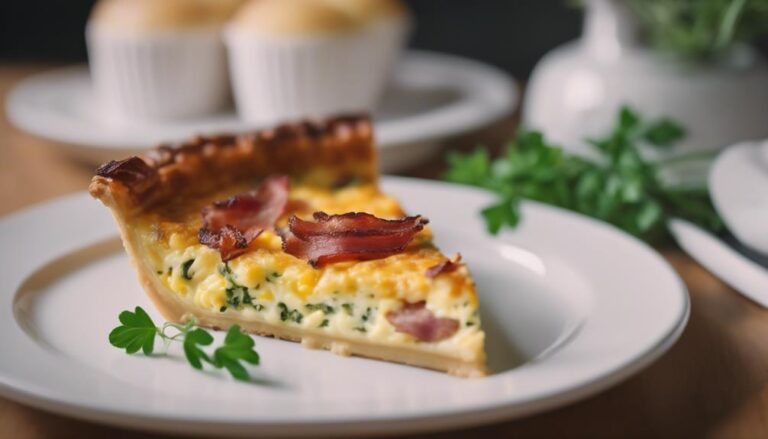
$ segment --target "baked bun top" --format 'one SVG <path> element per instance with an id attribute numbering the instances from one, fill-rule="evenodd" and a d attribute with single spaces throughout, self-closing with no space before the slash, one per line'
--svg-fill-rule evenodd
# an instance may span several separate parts
<path id="1" fill-rule="evenodd" d="M 149 32 L 169 30 L 190 29 L 220 26 L 228 20 L 236 9 L 242 4 L 242 0 L 100 0 L 94 8 L 89 19 L 89 23 L 103 29 L 128 32 Z"/>
<path id="2" fill-rule="evenodd" d="M 408 10 L 405 4 L 399 0 L 321 0 L 341 10 L 359 21 L 364 23 L 371 22 L 383 19 L 402 19 L 408 15 Z"/>
<path id="3" fill-rule="evenodd" d="M 395 17 L 403 17 L 408 13 L 403 3 L 398 0 L 251 0 L 235 14 L 232 24 L 237 29 L 277 34 L 327 34 L 349 32 L 360 29 L 372 22 L 382 18 Z"/>

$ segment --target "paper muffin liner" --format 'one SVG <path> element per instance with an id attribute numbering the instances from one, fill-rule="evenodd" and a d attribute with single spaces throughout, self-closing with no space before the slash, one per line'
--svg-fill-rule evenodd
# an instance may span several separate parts
<path id="1" fill-rule="evenodd" d="M 229 86 L 225 50 L 219 29 L 207 29 L 146 34 L 133 34 L 114 32 L 91 25 L 86 29 L 90 68 L 97 98 L 103 108 L 105 118 L 114 121 L 156 121 L 189 118 L 215 112 L 223 107 L 229 99 Z"/>
<path id="2" fill-rule="evenodd" d="M 399 59 L 405 47 L 412 27 L 411 20 L 407 17 L 397 17 L 395 18 L 387 18 L 374 22 L 369 28 L 369 32 L 372 33 L 372 38 L 380 40 L 383 52 L 380 58 L 380 65 L 376 67 L 376 71 L 384 76 L 384 80 L 390 78 Z"/>
<path id="3" fill-rule="evenodd" d="M 238 112 L 243 120 L 259 124 L 270 124 L 286 120 L 310 117 L 322 117 L 338 113 L 354 111 L 372 111 L 386 84 L 387 74 L 391 69 L 386 64 L 393 62 L 391 38 L 383 38 L 384 30 L 372 31 L 368 28 L 346 34 L 315 36 L 273 35 L 230 27 L 225 33 L 233 89 Z"/>

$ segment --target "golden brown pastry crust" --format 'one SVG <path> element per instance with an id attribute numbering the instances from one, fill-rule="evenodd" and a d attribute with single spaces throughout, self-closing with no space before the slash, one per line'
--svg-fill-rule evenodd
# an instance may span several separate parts
<path id="1" fill-rule="evenodd" d="M 240 135 L 201 136 L 177 145 L 161 145 L 142 156 L 107 163 L 98 168 L 89 188 L 91 195 L 103 201 L 108 198 L 125 214 L 139 213 L 170 198 L 203 195 L 245 180 L 262 178 L 272 174 L 286 174 L 294 178 L 326 186 L 353 180 L 364 182 L 375 182 L 377 177 L 376 160 L 370 119 L 364 116 L 353 115 L 337 117 L 323 121 L 305 121 Z"/>

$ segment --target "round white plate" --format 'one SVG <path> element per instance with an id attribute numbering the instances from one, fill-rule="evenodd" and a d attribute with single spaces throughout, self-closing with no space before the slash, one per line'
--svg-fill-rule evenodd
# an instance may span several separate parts
<path id="1" fill-rule="evenodd" d="M 461 57 L 420 51 L 408 51 L 395 71 L 393 80 L 374 116 L 382 170 L 393 171 L 412 165 L 434 153 L 438 141 L 483 127 L 512 112 L 518 103 L 518 92 L 511 77 L 497 68 Z M 63 143 L 67 151 L 91 162 L 100 162 L 132 154 L 163 142 L 182 140 L 194 135 L 218 132 L 240 132 L 259 127 L 239 120 L 234 110 L 195 120 L 157 124 L 131 124 L 117 125 L 108 121 L 93 94 L 89 75 L 85 65 L 38 74 L 22 81 L 8 94 L 6 111 L 10 120 L 19 128 L 34 134 Z"/>
<path id="2" fill-rule="evenodd" d="M 716 158 L 709 175 L 709 188 L 713 203 L 731 232 L 746 246 L 768 255 L 768 192 L 768 140 L 739 143 L 729 147 Z"/>
<path id="3" fill-rule="evenodd" d="M 462 252 L 477 282 L 491 374 L 483 379 L 461 379 L 433 371 L 359 358 L 345 358 L 323 351 L 308 350 L 295 343 L 255 337 L 263 365 L 252 369 L 255 383 L 239 383 L 218 372 L 198 372 L 187 365 L 177 345 L 171 348 L 169 359 L 132 356 L 110 346 L 106 338 L 120 311 L 140 304 L 158 321 L 115 237 L 115 227 L 105 208 L 81 193 L 36 206 L 0 221 L 0 338 L 5 354 L 0 357 L 0 394 L 29 404 L 70 416 L 134 428 L 198 434 L 329 435 L 402 432 L 456 428 L 527 415 L 584 398 L 621 381 L 651 363 L 674 343 L 686 324 L 690 304 L 683 284 L 666 262 L 649 247 L 610 226 L 573 213 L 534 203 L 523 203 L 523 220 L 519 228 L 493 237 L 487 234 L 478 212 L 492 197 L 477 189 L 435 182 L 386 177 L 383 188 L 401 199 L 407 210 L 429 216 L 438 244 L 446 253 Z"/>

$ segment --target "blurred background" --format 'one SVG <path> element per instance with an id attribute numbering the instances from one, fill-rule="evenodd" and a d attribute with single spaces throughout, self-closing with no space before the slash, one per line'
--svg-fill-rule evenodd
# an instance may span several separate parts
<path id="1" fill-rule="evenodd" d="M 459 0 L 408 0 L 417 23 L 416 30 L 410 41 L 410 47 L 440 51 L 467 56 L 502 67 L 516 77 L 523 78 L 529 74 L 534 65 L 549 49 L 578 36 L 582 21 L 580 9 L 559 0 L 483 0 L 480 8 L 478 3 Z M 20 2 L 6 1 L 0 2 L 0 58 L 4 61 L 36 61 L 81 62 L 86 60 L 84 28 L 94 0 L 28 0 Z"/>

